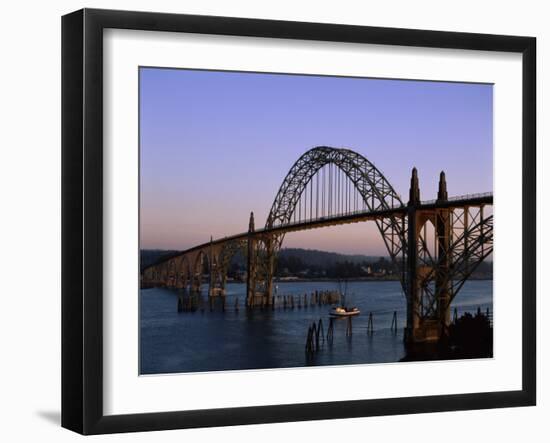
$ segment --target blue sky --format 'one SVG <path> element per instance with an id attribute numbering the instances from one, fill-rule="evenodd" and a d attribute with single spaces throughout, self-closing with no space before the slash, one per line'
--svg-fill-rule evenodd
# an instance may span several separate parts
<path id="1" fill-rule="evenodd" d="M 362 154 L 378 167 L 394 187 L 406 200 L 411 167 L 418 167 L 422 200 L 436 197 L 439 172 L 445 169 L 450 195 L 492 191 L 493 131 L 493 85 L 355 78 L 226 72 L 149 68 L 140 68 L 140 182 L 141 248 L 184 249 L 217 237 L 246 231 L 250 210 L 255 212 L 257 226 L 263 225 L 278 189 L 290 167 L 308 149 L 320 145 L 350 148 Z M 385 254 L 382 242 L 372 222 L 291 234 L 285 240 L 285 246 L 313 248 L 348 253 Z"/>

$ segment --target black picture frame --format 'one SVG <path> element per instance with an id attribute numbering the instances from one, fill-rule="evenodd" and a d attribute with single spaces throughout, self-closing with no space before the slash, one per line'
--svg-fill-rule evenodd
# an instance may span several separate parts
<path id="1" fill-rule="evenodd" d="M 207 16 L 83 9 L 62 17 L 62 426 L 83 434 L 94 434 L 342 418 L 536 405 L 536 105 L 536 38 L 526 37 L 400 29 Z M 102 144 L 103 132 L 103 30 L 108 28 L 276 38 L 490 51 L 502 51 L 522 54 L 523 73 L 522 122 L 522 222 L 523 252 L 522 273 L 522 390 L 512 391 L 297 404 L 290 404 L 106 416 L 103 412 L 103 340 L 102 336 L 103 198 Z"/>

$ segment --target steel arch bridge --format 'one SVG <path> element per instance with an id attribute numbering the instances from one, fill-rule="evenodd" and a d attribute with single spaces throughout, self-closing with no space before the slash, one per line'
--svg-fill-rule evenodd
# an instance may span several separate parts
<path id="1" fill-rule="evenodd" d="M 491 193 L 448 198 L 444 172 L 439 177 L 438 199 L 421 202 L 417 171 L 413 168 L 408 202 L 405 204 L 384 175 L 366 158 L 353 150 L 323 146 L 308 150 L 291 167 L 278 190 L 264 227 L 256 230 L 253 212 L 250 216 L 248 231 L 228 237 L 217 239 L 164 258 L 142 271 L 142 284 L 146 286 L 163 286 L 200 291 L 206 267 L 209 284 L 209 296 L 224 295 L 226 279 L 231 257 L 240 250 L 247 257 L 247 307 L 273 304 L 273 281 L 277 255 L 280 250 L 286 233 L 356 222 L 375 221 L 396 271 L 400 273 L 400 279 L 407 303 L 407 318 L 406 339 L 413 342 L 434 340 L 445 334 L 450 321 L 450 305 L 475 268 L 493 251 L 493 216 L 485 210 L 485 206 L 492 206 L 493 198 Z"/>
<path id="2" fill-rule="evenodd" d="M 328 166 L 327 171 L 328 178 L 327 213 L 328 217 L 348 211 L 352 204 L 357 211 L 357 198 L 360 198 L 362 210 L 371 212 L 386 211 L 403 206 L 402 200 L 380 171 L 362 155 L 348 149 L 339 149 L 327 147 L 318 147 L 308 151 L 299 158 L 287 174 L 275 198 L 266 223 L 266 229 L 290 224 L 293 216 L 302 214 L 302 201 L 304 201 L 304 213 L 307 220 L 308 186 L 310 191 L 310 220 L 313 216 L 313 186 L 315 186 L 316 199 L 315 204 L 316 212 L 315 217 L 319 219 L 319 209 L 324 212 L 322 195 L 319 195 L 319 178 L 324 167 Z M 397 258 L 405 245 L 403 224 L 390 210 L 388 217 L 375 219 L 388 251 L 392 259 Z M 283 232 L 279 237 L 281 243 L 284 236 Z M 332 193 L 332 181 L 336 192 Z M 319 208 L 319 197 L 321 197 L 321 207 Z M 356 192 L 351 192 L 350 187 Z"/>

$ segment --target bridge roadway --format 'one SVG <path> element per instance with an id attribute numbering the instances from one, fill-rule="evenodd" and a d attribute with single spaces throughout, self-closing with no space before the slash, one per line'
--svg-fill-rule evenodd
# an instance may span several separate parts
<path id="1" fill-rule="evenodd" d="M 254 236 L 262 237 L 262 234 L 281 234 L 337 225 L 348 224 L 384 218 L 392 216 L 397 217 L 404 217 L 407 213 L 407 205 L 400 205 L 391 208 L 376 210 L 363 210 L 328 216 L 307 220 L 302 220 L 281 225 L 277 225 L 269 228 L 260 228 L 254 231 Z M 468 207 L 473 207 L 493 204 L 493 193 L 483 193 L 481 194 L 473 194 L 451 197 L 446 201 L 431 200 L 422 202 L 416 207 L 416 211 L 440 209 L 448 209 Z M 144 270 L 150 267 L 155 266 L 174 257 L 231 241 L 246 240 L 249 235 L 248 231 L 234 235 L 223 237 L 195 246 L 186 250 L 179 251 L 165 256 L 143 269 Z"/>

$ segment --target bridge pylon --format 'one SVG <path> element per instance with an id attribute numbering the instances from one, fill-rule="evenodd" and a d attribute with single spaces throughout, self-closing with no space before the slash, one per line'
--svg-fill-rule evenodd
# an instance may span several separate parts
<path id="1" fill-rule="evenodd" d="M 419 220 L 417 208 L 420 204 L 420 193 L 417 169 L 413 168 L 412 170 L 409 194 L 409 200 L 407 206 L 407 237 L 406 274 L 406 281 L 405 286 L 406 290 L 407 310 L 407 321 L 405 333 L 405 340 L 409 342 L 414 342 L 418 337 L 418 332 L 421 326 L 420 299 L 420 294 L 418 282 L 418 255 L 417 246 L 419 230 Z"/>
<path id="2" fill-rule="evenodd" d="M 442 171 L 440 175 L 438 194 L 435 207 L 431 209 L 421 208 L 419 182 L 416 168 L 412 169 L 410 196 L 407 208 L 408 227 L 407 232 L 406 288 L 407 308 L 407 323 L 405 331 L 405 341 L 411 343 L 436 342 L 446 335 L 450 324 L 451 280 L 451 239 L 452 235 L 451 216 L 452 210 L 444 206 L 448 200 L 445 173 Z"/>
<path id="3" fill-rule="evenodd" d="M 442 334 L 447 334 L 447 329 L 451 322 L 450 314 L 451 292 L 449 275 L 451 271 L 451 239 L 452 235 L 451 216 L 451 209 L 443 207 L 436 210 L 436 244 L 438 249 L 437 254 L 438 259 L 436 276 L 435 289 L 437 296 L 437 314 Z M 440 204 L 448 201 L 445 173 L 441 171 L 440 176 L 437 203 Z"/>

